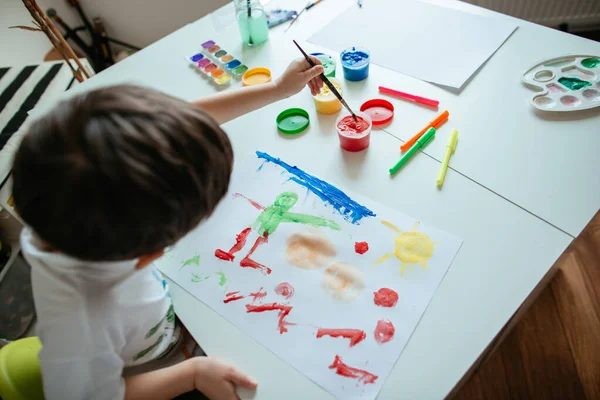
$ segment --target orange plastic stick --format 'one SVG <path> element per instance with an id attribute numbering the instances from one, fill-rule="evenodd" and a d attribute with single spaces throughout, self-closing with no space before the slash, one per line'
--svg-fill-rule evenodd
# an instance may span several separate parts
<path id="1" fill-rule="evenodd" d="M 437 130 L 442 124 L 448 120 L 449 116 L 449 112 L 447 110 L 443 112 L 418 133 L 406 142 L 400 146 L 401 152 L 405 152 L 412 147 L 421 136 L 426 133 L 429 129 L 433 127 Z"/>

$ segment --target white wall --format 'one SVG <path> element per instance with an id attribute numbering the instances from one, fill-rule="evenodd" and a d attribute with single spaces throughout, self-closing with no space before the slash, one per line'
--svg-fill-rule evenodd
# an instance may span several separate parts
<path id="1" fill-rule="evenodd" d="M 81 0 L 82 7 L 90 20 L 97 16 L 102 17 L 109 35 L 116 38 L 140 47 L 146 46 L 181 27 L 198 19 L 229 2 L 228 0 Z M 15 58 L 6 52 L 22 51 L 40 53 L 36 60 L 41 60 L 46 52 L 51 46 L 43 33 L 14 30 L 7 31 L 7 27 L 11 25 L 31 25 L 31 18 L 20 0 L 0 0 L 0 64 L 10 64 L 10 60 Z M 73 27 L 81 25 L 81 21 L 66 0 L 38 0 L 38 4 L 45 10 L 50 7 L 55 9 L 64 21 Z M 35 47 L 30 50 L 29 46 Z"/>

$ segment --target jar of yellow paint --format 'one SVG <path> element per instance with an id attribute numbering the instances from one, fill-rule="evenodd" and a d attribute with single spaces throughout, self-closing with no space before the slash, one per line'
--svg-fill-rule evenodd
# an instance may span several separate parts
<path id="1" fill-rule="evenodd" d="M 338 112 L 342 107 L 341 103 L 329 88 L 328 86 L 324 84 L 321 89 L 320 93 L 313 97 L 315 103 L 316 111 L 323 114 L 332 114 Z M 341 82 L 334 78 L 329 78 L 330 81 L 334 86 L 338 92 L 342 95 L 342 89 Z"/>

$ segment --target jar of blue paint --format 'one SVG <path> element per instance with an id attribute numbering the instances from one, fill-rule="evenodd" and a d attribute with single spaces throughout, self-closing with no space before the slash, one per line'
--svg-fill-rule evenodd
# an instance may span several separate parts
<path id="1" fill-rule="evenodd" d="M 344 78 L 349 81 L 360 81 L 366 79 L 369 73 L 370 57 L 370 53 L 366 48 L 356 47 L 351 47 L 343 51 L 340 56 L 344 74 Z"/>

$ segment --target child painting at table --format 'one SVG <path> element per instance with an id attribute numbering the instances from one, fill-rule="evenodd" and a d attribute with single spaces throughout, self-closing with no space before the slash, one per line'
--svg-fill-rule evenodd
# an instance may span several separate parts
<path id="1" fill-rule="evenodd" d="M 223 93 L 190 103 L 147 88 L 125 85 L 96 89 L 60 103 L 47 115 L 32 123 L 16 154 L 13 167 L 13 190 L 15 206 L 27 226 L 21 234 L 22 251 L 32 267 L 32 282 L 38 321 L 37 332 L 43 346 L 39 356 L 46 400 L 121 399 L 169 399 L 196 389 L 214 400 L 237 398 L 236 386 L 254 389 L 258 383 L 229 364 L 211 357 L 190 357 L 195 343 L 187 344 L 183 328 L 176 317 L 166 283 L 151 263 L 211 214 L 227 191 L 233 164 L 232 147 L 220 124 L 294 94 L 308 84 L 314 96 L 320 90 L 322 66 L 311 67 L 303 59 L 294 61 L 276 82 Z M 149 372 L 132 373 L 135 368 Z"/>

